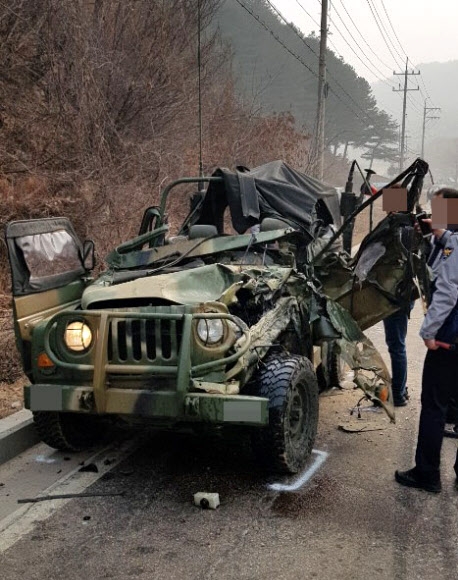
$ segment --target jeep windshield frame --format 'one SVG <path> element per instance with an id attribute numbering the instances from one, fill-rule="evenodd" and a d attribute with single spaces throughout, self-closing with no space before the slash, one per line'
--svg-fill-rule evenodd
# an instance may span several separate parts
<path id="1" fill-rule="evenodd" d="M 83 277 L 86 273 L 83 260 L 83 246 L 77 236 L 71 223 L 65 218 L 46 218 L 33 220 L 24 220 L 13 222 L 7 225 L 5 233 L 9 254 L 12 277 L 12 290 L 13 296 L 23 296 L 33 293 L 37 293 L 64 286 Z"/>

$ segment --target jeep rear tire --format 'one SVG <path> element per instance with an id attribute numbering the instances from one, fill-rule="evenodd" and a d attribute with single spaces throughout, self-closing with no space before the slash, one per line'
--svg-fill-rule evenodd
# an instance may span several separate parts
<path id="1" fill-rule="evenodd" d="M 296 356 L 275 355 L 266 359 L 256 378 L 255 389 L 256 395 L 269 398 L 269 425 L 265 428 L 254 431 L 252 435 L 252 444 L 254 452 L 263 466 L 270 471 L 292 474 L 302 470 L 311 453 L 316 436 L 318 421 L 318 385 L 312 363 L 305 357 Z"/>
<path id="2" fill-rule="evenodd" d="M 341 388 L 341 383 L 345 377 L 345 364 L 337 350 L 336 343 L 333 340 L 326 345 L 324 358 L 316 369 L 316 372 L 320 393 L 333 388 Z M 323 365 L 326 365 L 327 374 L 327 378 L 326 378 Z"/>
<path id="3" fill-rule="evenodd" d="M 102 426 L 99 418 L 83 414 L 40 411 L 35 411 L 33 414 L 34 423 L 39 436 L 44 443 L 58 450 L 65 451 L 81 451 L 91 447 L 99 443 L 102 437 Z"/>

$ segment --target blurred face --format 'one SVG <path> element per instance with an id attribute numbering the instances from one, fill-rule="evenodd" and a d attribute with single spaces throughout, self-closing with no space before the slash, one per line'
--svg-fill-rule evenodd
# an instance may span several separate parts
<path id="1" fill-rule="evenodd" d="M 454 229 L 458 228 L 458 198 L 452 198 L 444 199 L 441 194 L 434 197 L 431 202 L 432 220 L 432 227 L 435 229 Z"/>
<path id="2" fill-rule="evenodd" d="M 383 190 L 383 196 L 382 206 L 384 211 L 388 212 L 407 211 L 407 188 L 388 188 Z"/>

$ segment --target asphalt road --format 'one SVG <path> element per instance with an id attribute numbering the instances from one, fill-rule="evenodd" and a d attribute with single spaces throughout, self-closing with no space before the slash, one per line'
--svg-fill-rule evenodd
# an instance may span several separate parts
<path id="1" fill-rule="evenodd" d="M 359 400 L 358 391 L 348 390 L 321 397 L 319 434 L 315 448 L 326 453 L 326 460 L 316 474 L 296 492 L 273 492 L 267 484 L 291 482 L 265 477 L 254 465 L 248 446 L 239 437 L 227 440 L 168 435 L 150 436 L 135 444 L 135 451 L 110 449 L 91 459 L 100 469 L 91 486 L 77 470 L 53 486 L 53 493 L 69 490 L 126 494 L 39 503 L 27 510 L 28 525 L 20 526 L 26 515 L 17 518 L 14 525 L 0 533 L 0 547 L 11 546 L 0 554 L 0 575 L 5 580 L 113 578 L 222 580 L 341 579 L 456 579 L 458 567 L 457 492 L 454 487 L 453 463 L 457 440 L 445 439 L 443 454 L 443 492 L 438 495 L 403 488 L 393 481 L 394 469 L 412 466 L 419 407 L 419 385 L 424 348 L 417 334 L 422 315 L 418 305 L 413 313 L 408 336 L 410 405 L 397 411 L 397 424 L 392 426 L 380 411 L 364 410 L 359 420 L 348 411 Z M 200 491 L 219 492 L 222 505 L 216 510 L 204 510 L 192 504 L 193 493 Z M 13 488 L 0 487 L 0 500 L 8 494 L 22 495 L 19 476 Z M 379 325 L 368 333 L 378 346 L 383 346 L 383 331 Z M 361 426 L 361 432 L 345 432 L 337 426 Z M 33 478 L 33 466 L 28 465 L 27 479 Z M 57 465 L 47 462 L 49 469 L 56 473 Z M 0 483 L 4 474 L 8 464 L 0 470 Z"/>

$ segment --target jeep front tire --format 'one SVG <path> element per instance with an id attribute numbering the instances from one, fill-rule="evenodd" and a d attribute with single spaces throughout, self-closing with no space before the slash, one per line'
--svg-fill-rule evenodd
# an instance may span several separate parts
<path id="1" fill-rule="evenodd" d="M 272 355 L 265 360 L 255 379 L 255 389 L 256 395 L 269 398 L 269 425 L 265 428 L 254 431 L 252 437 L 253 450 L 264 467 L 271 471 L 293 474 L 303 469 L 311 453 L 316 436 L 318 421 L 318 384 L 312 363 L 306 357 L 296 356 Z"/>
<path id="2" fill-rule="evenodd" d="M 81 451 L 91 447 L 99 443 L 102 437 L 102 426 L 99 418 L 90 416 L 85 414 L 42 411 L 34 411 L 33 418 L 36 429 L 41 440 L 48 445 L 58 450 L 65 451 Z"/>

